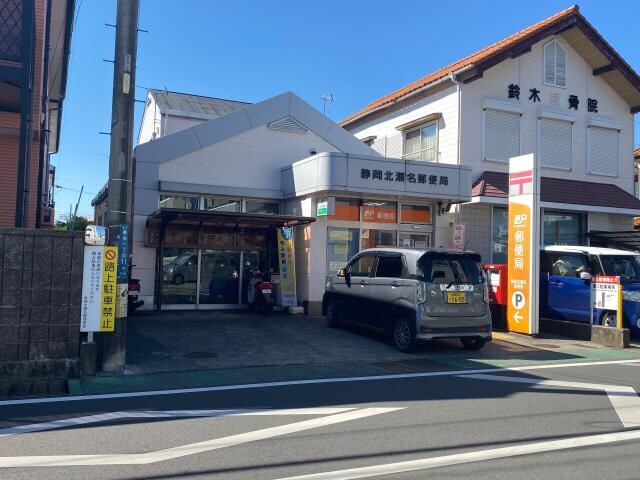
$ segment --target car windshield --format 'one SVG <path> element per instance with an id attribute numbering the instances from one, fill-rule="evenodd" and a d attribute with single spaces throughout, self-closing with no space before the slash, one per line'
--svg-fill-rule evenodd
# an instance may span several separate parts
<path id="1" fill-rule="evenodd" d="M 471 255 L 424 255 L 418 261 L 418 269 L 426 282 L 438 284 L 462 283 L 471 284 L 482 283 L 482 275 L 477 256 Z"/>
<path id="2" fill-rule="evenodd" d="M 620 276 L 622 281 L 629 282 L 640 282 L 640 263 L 637 256 L 631 255 L 602 255 L 601 258 L 605 274 L 615 276 Z"/>

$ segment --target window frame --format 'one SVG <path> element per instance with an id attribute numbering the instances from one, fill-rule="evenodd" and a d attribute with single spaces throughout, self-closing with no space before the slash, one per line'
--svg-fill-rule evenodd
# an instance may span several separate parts
<path id="1" fill-rule="evenodd" d="M 486 145 L 486 135 L 487 131 L 486 124 L 486 111 L 491 110 L 503 113 L 518 115 L 518 155 L 522 155 L 522 121 L 523 113 L 519 111 L 510 110 L 492 106 L 483 106 L 482 109 L 481 138 L 482 146 L 482 161 L 487 162 L 492 162 L 502 164 L 508 164 L 510 159 L 504 159 L 504 160 L 492 158 L 487 158 Z"/>
<path id="2" fill-rule="evenodd" d="M 574 138 L 575 120 L 566 119 L 559 116 L 547 115 L 539 115 L 537 119 L 537 154 L 539 158 L 540 168 L 569 172 L 573 172 L 574 146 Z M 569 123 L 570 125 L 570 165 L 568 168 L 559 166 L 554 166 L 544 165 L 544 161 L 542 155 L 542 130 L 541 126 L 543 120 L 555 121 Z"/>
<path id="3" fill-rule="evenodd" d="M 421 162 L 439 163 L 439 134 L 440 128 L 439 123 L 439 119 L 435 119 L 421 124 L 402 132 L 402 159 L 407 160 Z M 435 133 L 434 160 L 424 160 L 409 158 L 408 157 L 413 155 L 420 154 L 431 149 L 422 149 L 415 152 L 407 153 L 406 148 L 406 141 L 407 135 L 418 130 L 422 133 L 422 129 L 431 125 L 435 125 L 436 128 Z M 420 144 L 421 140 L 422 136 L 420 134 Z"/>
<path id="4" fill-rule="evenodd" d="M 543 45 L 543 50 L 542 61 L 543 65 L 542 72 L 542 79 L 544 85 L 559 88 L 567 89 L 568 81 L 568 55 L 567 48 L 556 38 L 555 38 Z M 555 43 L 556 50 L 555 48 L 554 53 L 555 51 L 554 60 L 554 83 L 547 82 L 546 77 L 546 49 L 549 45 Z M 557 50 L 558 46 L 564 51 L 565 57 L 565 85 L 561 85 L 557 84 Z"/>

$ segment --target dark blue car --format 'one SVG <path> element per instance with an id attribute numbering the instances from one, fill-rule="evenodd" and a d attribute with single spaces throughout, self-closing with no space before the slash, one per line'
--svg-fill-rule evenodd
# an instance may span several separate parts
<path id="1" fill-rule="evenodd" d="M 634 335 L 640 335 L 640 263 L 639 256 L 633 252 L 606 248 L 571 246 L 550 246 L 542 248 L 540 263 L 540 317 L 587 323 L 591 322 L 590 300 L 591 290 L 591 276 L 596 275 L 620 276 L 623 290 L 623 328 L 629 328 Z M 614 312 L 600 311 L 593 323 L 615 326 L 617 320 Z"/>

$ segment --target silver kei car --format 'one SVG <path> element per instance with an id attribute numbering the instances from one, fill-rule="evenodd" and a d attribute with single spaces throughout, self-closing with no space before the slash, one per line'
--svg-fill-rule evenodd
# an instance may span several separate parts
<path id="1" fill-rule="evenodd" d="M 392 336 L 395 345 L 401 352 L 410 352 L 418 342 L 438 338 L 459 338 L 466 349 L 477 350 L 492 338 L 491 321 L 487 286 L 480 262 L 480 256 L 472 252 L 432 248 L 422 249 L 414 248 L 369 248 L 358 253 L 334 276 L 328 279 L 323 301 L 323 309 L 329 327 L 337 327 L 344 323 L 356 324 L 383 332 Z"/>

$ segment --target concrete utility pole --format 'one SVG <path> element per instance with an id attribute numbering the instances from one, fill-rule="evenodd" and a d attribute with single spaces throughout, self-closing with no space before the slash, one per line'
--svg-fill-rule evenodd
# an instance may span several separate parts
<path id="1" fill-rule="evenodd" d="M 128 288 L 128 234 L 131 225 L 133 128 L 135 97 L 135 75 L 139 0 L 118 0 L 117 9 L 112 110 L 111 139 L 110 146 L 107 226 L 109 230 L 109 245 L 120 247 L 118 258 L 118 293 L 124 288 Z M 102 371 L 121 373 L 125 363 L 126 329 L 126 312 L 125 316 L 116 317 L 114 333 L 101 333 L 102 349 Z M 126 294 L 123 301 L 127 301 Z"/>

